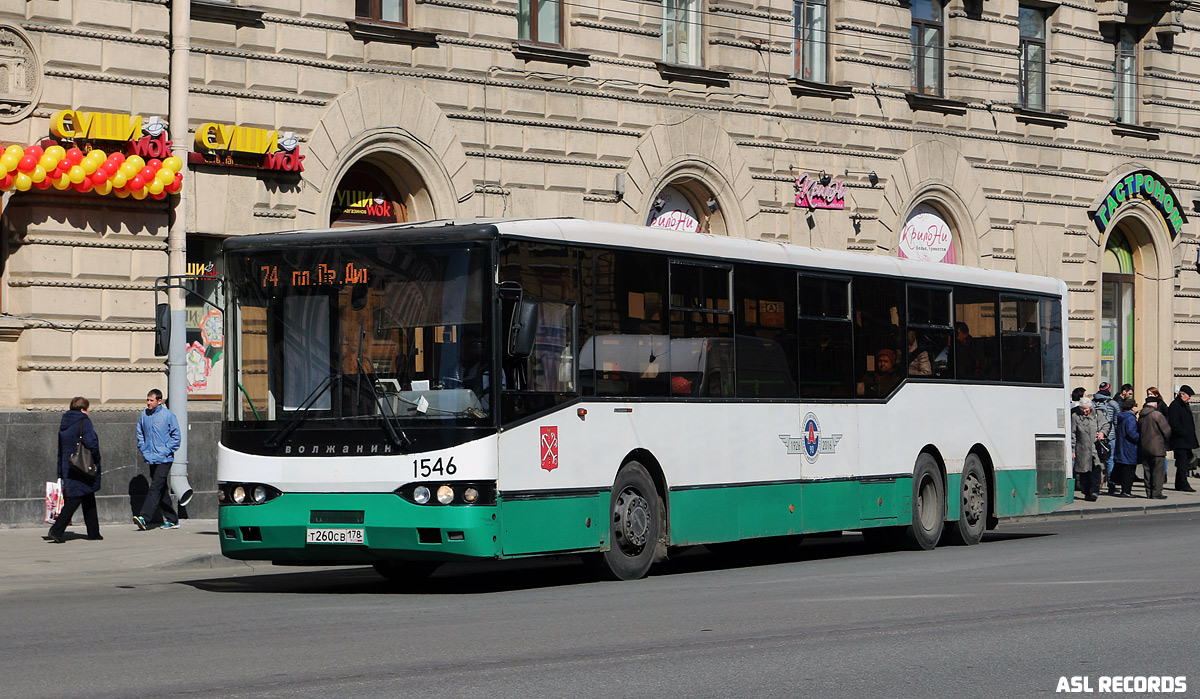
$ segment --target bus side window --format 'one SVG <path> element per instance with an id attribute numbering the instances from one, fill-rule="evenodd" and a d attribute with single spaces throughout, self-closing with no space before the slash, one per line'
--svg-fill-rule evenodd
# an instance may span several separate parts
<path id="1" fill-rule="evenodd" d="M 1061 302 L 1057 299 L 1042 299 L 1038 301 L 1039 325 L 1041 336 L 1042 364 L 1042 383 L 1059 386 L 1063 385 L 1064 366 L 1063 353 L 1063 331 L 1061 319 Z"/>
<path id="2" fill-rule="evenodd" d="M 908 288 L 908 311 L 906 359 L 909 378 L 949 378 L 953 376 L 950 360 L 952 341 L 951 291 L 947 288 L 938 288 L 910 284 Z"/>
<path id="3" fill-rule="evenodd" d="M 977 381 L 995 381 L 1000 379 L 1001 373 L 997 326 L 997 307 L 998 295 L 996 291 L 967 287 L 956 287 L 954 291 L 955 310 L 954 345 L 955 376 L 958 380 Z"/>
<path id="4" fill-rule="evenodd" d="M 855 392 L 853 341 L 853 325 L 851 321 L 850 280 L 846 278 L 812 275 L 802 272 L 798 277 L 798 297 L 799 393 L 803 398 L 844 398 L 853 396 Z"/>
<path id="5" fill-rule="evenodd" d="M 897 360 L 903 353 L 900 323 L 903 316 L 903 284 L 898 280 L 878 277 L 856 276 L 854 280 L 853 303 L 855 368 L 858 377 L 857 395 L 867 398 L 886 397 L 899 383 L 908 368 Z"/>
<path id="6" fill-rule="evenodd" d="M 796 296 L 792 290 L 796 281 L 796 274 L 793 270 L 739 263 L 734 269 L 736 326 L 735 330 L 736 394 L 739 398 L 797 398 L 797 328 Z"/>
<path id="7" fill-rule="evenodd" d="M 1002 380 L 1007 382 L 1038 383 L 1042 381 L 1041 372 L 1042 366 L 1041 335 L 1039 329 L 1038 301 L 1034 299 L 1002 296 L 1000 304 Z"/>
<path id="8" fill-rule="evenodd" d="M 662 397 L 669 396 L 670 380 L 666 310 L 668 269 L 666 257 L 642 253 L 596 250 L 592 257 L 593 301 L 592 311 L 594 318 L 592 333 L 584 344 L 581 371 L 591 372 L 596 395 Z"/>

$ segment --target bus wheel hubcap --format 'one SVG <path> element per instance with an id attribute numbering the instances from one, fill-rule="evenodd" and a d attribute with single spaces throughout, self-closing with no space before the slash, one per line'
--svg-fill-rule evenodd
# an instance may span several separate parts
<path id="1" fill-rule="evenodd" d="M 919 506 L 920 508 L 919 517 L 922 527 L 927 531 L 932 531 L 935 527 L 940 514 L 936 512 L 933 506 L 936 501 L 936 486 L 931 478 L 927 477 L 922 483 L 919 495 Z"/>
<path id="2" fill-rule="evenodd" d="M 964 491 L 963 502 L 964 514 L 969 524 L 973 525 L 979 522 L 983 516 L 984 503 L 983 488 L 982 484 L 973 474 L 964 482 Z"/>
<path id="3" fill-rule="evenodd" d="M 625 553 L 634 554 L 639 552 L 646 544 L 649 528 L 650 519 L 649 504 L 645 498 L 635 491 L 631 490 L 625 490 L 620 495 L 614 509 L 614 532 L 620 547 Z"/>

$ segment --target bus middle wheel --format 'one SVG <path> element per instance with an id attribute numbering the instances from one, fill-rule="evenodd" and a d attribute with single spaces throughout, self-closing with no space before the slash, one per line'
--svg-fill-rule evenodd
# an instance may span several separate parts
<path id="1" fill-rule="evenodd" d="M 931 550 L 935 548 L 942 534 L 946 510 L 945 487 L 936 461 L 931 455 L 924 453 L 917 458 L 913 478 L 912 523 L 906 532 L 908 540 L 912 547 L 921 550 Z"/>
<path id="2" fill-rule="evenodd" d="M 664 529 L 664 508 L 650 475 L 639 462 L 629 462 L 618 472 L 611 495 L 610 517 L 609 550 L 588 556 L 589 565 L 603 578 L 614 580 L 631 580 L 644 577 L 657 558 Z"/>

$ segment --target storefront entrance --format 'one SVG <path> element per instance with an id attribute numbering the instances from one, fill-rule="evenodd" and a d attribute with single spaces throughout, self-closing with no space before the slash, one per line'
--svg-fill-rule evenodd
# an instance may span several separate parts
<path id="1" fill-rule="evenodd" d="M 1115 230 L 1110 237 L 1102 260 L 1100 337 L 1101 345 L 1099 379 L 1111 383 L 1114 395 L 1123 383 L 1134 383 L 1134 360 L 1135 356 L 1134 327 L 1135 280 L 1132 251 L 1125 235 L 1121 230 Z"/>

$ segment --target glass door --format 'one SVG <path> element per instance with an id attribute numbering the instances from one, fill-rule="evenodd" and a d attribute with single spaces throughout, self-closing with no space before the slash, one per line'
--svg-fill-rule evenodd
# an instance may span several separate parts
<path id="1" fill-rule="evenodd" d="M 1113 387 L 1113 396 L 1117 393 L 1122 383 L 1133 383 L 1134 349 L 1133 341 L 1134 297 L 1134 280 L 1132 255 L 1125 237 L 1118 231 L 1111 236 L 1103 258 L 1102 266 L 1100 336 L 1100 381 L 1108 381 Z"/>

